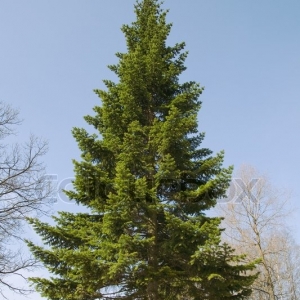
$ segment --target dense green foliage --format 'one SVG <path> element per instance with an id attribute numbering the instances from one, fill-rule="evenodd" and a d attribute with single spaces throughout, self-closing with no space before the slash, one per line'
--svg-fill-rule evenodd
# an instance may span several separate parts
<path id="1" fill-rule="evenodd" d="M 91 135 L 83 129 L 74 128 L 73 134 L 82 152 L 82 161 L 75 161 L 75 191 L 66 191 L 68 197 L 89 208 L 89 213 L 73 213 L 63 212 L 54 218 L 56 225 L 52 226 L 34 219 L 29 220 L 48 247 L 39 247 L 29 242 L 30 251 L 56 276 L 49 279 L 33 278 L 33 283 L 43 296 L 53 300 L 124 299 L 241 299 L 250 293 L 249 287 L 255 276 L 248 276 L 246 271 L 253 270 L 255 264 L 243 264 L 243 257 L 236 256 L 228 245 L 220 243 L 220 219 L 206 216 L 205 211 L 215 205 L 217 199 L 223 196 L 231 178 L 231 169 L 222 168 L 223 153 L 213 156 L 209 149 L 199 148 L 204 134 L 197 134 L 197 115 L 201 103 L 198 99 L 203 89 L 195 82 L 179 83 L 179 75 L 186 69 L 184 63 L 187 53 L 183 52 L 184 42 L 171 47 L 165 45 L 172 25 L 166 23 L 166 14 L 156 0 L 144 0 L 135 5 L 137 20 L 129 26 L 122 27 L 127 43 L 127 53 L 116 53 L 120 63 L 108 67 L 119 77 L 119 82 L 104 81 L 108 90 L 95 90 L 102 101 L 102 106 L 94 108 L 96 115 L 84 117 L 88 123 L 96 128 L 100 135 Z"/>

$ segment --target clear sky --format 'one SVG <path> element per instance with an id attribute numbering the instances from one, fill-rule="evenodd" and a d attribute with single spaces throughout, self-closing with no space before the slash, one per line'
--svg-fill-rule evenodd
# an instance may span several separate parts
<path id="1" fill-rule="evenodd" d="M 204 144 L 215 152 L 225 149 L 225 165 L 233 165 L 237 167 L 243 163 L 248 163 L 269 175 L 274 185 L 290 189 L 293 193 L 292 200 L 297 207 L 300 197 L 299 173 L 300 123 L 300 0 L 243 0 L 184 0 L 166 0 L 163 7 L 170 9 L 168 20 L 174 24 L 169 40 L 170 44 L 185 41 L 189 56 L 186 62 L 187 70 L 180 80 L 195 80 L 206 88 L 201 98 L 203 105 L 199 115 L 199 131 L 207 132 Z M 134 20 L 133 0 L 52 0 L 0 1 L 0 100 L 20 109 L 23 125 L 18 128 L 19 134 L 15 141 L 27 141 L 30 132 L 49 140 L 50 149 L 45 158 L 48 173 L 58 175 L 58 182 L 73 175 L 72 158 L 79 158 L 79 152 L 71 133 L 71 127 L 86 127 L 82 117 L 92 112 L 92 107 L 101 103 L 92 89 L 104 87 L 101 79 L 112 79 L 116 77 L 105 67 L 118 61 L 113 53 L 125 51 L 125 41 L 119 27 Z M 58 200 L 53 210 L 76 210 L 75 205 Z M 300 231 L 295 220 L 295 234 L 300 242 Z M 10 295 L 9 300 L 22 300 L 27 298 Z M 32 295 L 28 299 L 42 299 L 37 295 Z"/>

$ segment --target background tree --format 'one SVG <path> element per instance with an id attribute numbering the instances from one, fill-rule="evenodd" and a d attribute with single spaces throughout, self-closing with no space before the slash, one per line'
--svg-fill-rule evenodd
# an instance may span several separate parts
<path id="1" fill-rule="evenodd" d="M 275 189 L 270 183 L 268 179 L 251 166 L 243 165 L 236 175 L 241 184 L 235 185 L 235 189 L 231 189 L 233 193 L 228 196 L 232 197 L 231 201 L 225 204 L 220 204 L 218 207 L 224 217 L 223 223 L 226 228 L 224 235 L 225 240 L 238 250 L 239 253 L 246 253 L 249 260 L 259 256 L 261 259 L 261 263 L 259 267 L 260 274 L 253 286 L 253 294 L 247 299 L 260 300 L 270 299 L 275 300 L 293 300 L 300 299 L 300 267 L 299 245 L 297 245 L 288 230 L 287 221 L 292 212 L 287 193 Z"/>
<path id="2" fill-rule="evenodd" d="M 25 218 L 38 212 L 42 212 L 47 198 L 51 194 L 51 189 L 44 175 L 44 167 L 40 160 L 47 150 L 47 143 L 33 136 L 32 135 L 28 143 L 24 145 L 16 144 L 5 144 L 5 138 L 12 138 L 14 134 L 14 126 L 21 123 L 18 117 L 18 111 L 3 103 L 0 103 L 0 204 L 0 294 L 5 297 L 4 292 L 6 287 L 20 293 L 25 293 L 29 291 L 21 286 L 10 283 L 16 280 L 16 276 L 23 277 L 22 272 L 33 267 L 35 263 L 34 259 L 25 256 L 18 246 L 22 238 Z"/>
<path id="3" fill-rule="evenodd" d="M 197 114 L 201 104 L 198 98 L 203 89 L 195 82 L 179 83 L 179 75 L 186 69 L 184 63 L 187 53 L 183 51 L 184 43 L 166 47 L 166 41 L 172 25 L 166 23 L 166 13 L 155 0 L 144 0 L 135 5 L 137 20 L 131 25 L 122 27 L 127 43 L 127 53 L 117 53 L 120 63 L 108 67 L 120 78 L 118 83 L 106 80 L 107 91 L 95 90 L 102 101 L 102 107 L 94 107 L 96 115 L 84 117 L 101 135 L 102 139 L 87 133 L 84 129 L 74 128 L 73 133 L 82 152 L 82 162 L 74 161 L 75 171 L 74 191 L 67 191 L 68 196 L 89 209 L 88 213 L 73 213 L 63 212 L 54 218 L 57 226 L 51 226 L 36 219 L 29 220 L 48 247 L 44 248 L 28 242 L 31 252 L 55 275 L 49 279 L 33 278 L 36 289 L 49 299 L 152 299 L 241 299 L 252 292 L 249 288 L 255 277 L 244 274 L 249 270 L 253 270 L 255 263 L 243 264 L 244 257 L 235 255 L 232 248 L 225 244 L 221 244 L 220 219 L 207 217 L 203 212 L 215 205 L 216 199 L 224 195 L 231 177 L 231 169 L 222 168 L 223 152 L 213 156 L 209 149 L 200 147 L 204 134 L 197 134 Z"/>

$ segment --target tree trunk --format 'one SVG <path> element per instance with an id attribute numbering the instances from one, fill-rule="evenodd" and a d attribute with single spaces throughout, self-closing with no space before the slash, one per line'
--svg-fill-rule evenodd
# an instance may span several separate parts
<path id="1" fill-rule="evenodd" d="M 151 216 L 149 220 L 150 224 L 149 229 L 149 238 L 154 238 L 148 250 L 148 265 L 150 272 L 154 272 L 155 274 L 156 275 L 150 277 L 154 278 L 154 279 L 148 282 L 147 292 L 148 294 L 148 299 L 151 300 L 157 300 L 159 299 L 158 290 L 158 282 L 156 276 L 157 270 L 158 272 L 157 247 L 157 215 L 156 211 L 154 211 Z"/>

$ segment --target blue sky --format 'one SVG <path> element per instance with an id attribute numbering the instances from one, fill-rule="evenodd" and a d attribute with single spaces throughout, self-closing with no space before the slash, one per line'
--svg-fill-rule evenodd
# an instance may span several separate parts
<path id="1" fill-rule="evenodd" d="M 166 0 L 163 7 L 170 9 L 168 20 L 174 24 L 169 40 L 170 44 L 185 41 L 189 56 L 186 62 L 187 70 L 181 77 L 181 81 L 194 80 L 206 87 L 201 99 L 203 104 L 199 114 L 199 131 L 207 132 L 203 146 L 211 148 L 215 152 L 225 149 L 225 165 L 233 165 L 237 167 L 243 163 L 248 163 L 269 175 L 274 185 L 292 190 L 292 201 L 297 207 L 300 196 L 299 177 L 300 163 L 299 156 L 300 100 L 300 1 L 296 0 L 250 0 L 246 1 L 232 0 L 185 0 Z M 101 103 L 92 89 L 104 87 L 101 79 L 116 79 L 106 66 L 118 62 L 113 53 L 125 51 L 125 41 L 119 27 L 134 20 L 133 0 L 93 0 L 85 1 L 73 0 L 57 1 L 16 0 L 0 2 L 0 100 L 19 108 L 24 123 L 18 128 L 19 134 L 15 141 L 27 141 L 30 132 L 49 140 L 50 149 L 45 158 L 48 173 L 57 174 L 59 181 L 73 176 L 72 158 L 79 158 L 79 152 L 71 133 L 71 127 L 86 127 L 82 117 L 92 112 L 92 107 Z M 54 210 L 75 210 L 75 205 L 58 201 Z M 10 295 L 9 299 L 24 300 L 21 296 Z M 300 242 L 300 231 L 295 230 L 296 236 Z M 42 299 L 37 294 L 29 299 Z"/>

